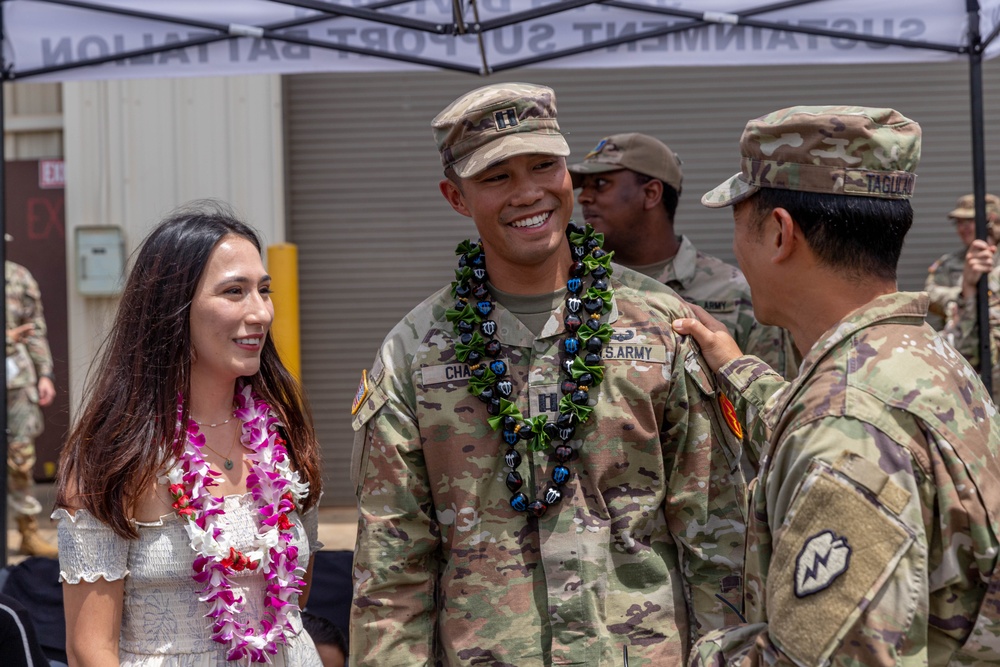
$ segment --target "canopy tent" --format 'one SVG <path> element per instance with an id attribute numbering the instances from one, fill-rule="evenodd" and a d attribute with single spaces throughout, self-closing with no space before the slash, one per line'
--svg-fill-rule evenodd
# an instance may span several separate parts
<path id="1" fill-rule="evenodd" d="M 945 60 L 1000 53 L 1000 43 L 992 44 L 1000 19 L 999 0 L 934 0 L 869 2 L 865 0 L 796 0 L 764 4 L 756 0 L 396 0 L 326 2 L 318 0 L 145 0 L 4 0 L 6 78 L 42 80 L 178 76 L 204 74 L 382 70 L 432 67 L 482 75 L 542 63 L 552 67 L 690 66 L 718 64 L 855 63 Z"/>
<path id="2" fill-rule="evenodd" d="M 891 63 L 965 60 L 969 62 L 973 167 L 978 238 L 986 237 L 984 124 L 981 61 L 1000 55 L 1000 0 L 886 0 L 881 3 L 859 0 L 793 0 L 763 4 L 758 0 L 347 0 L 336 2 L 311 0 L 0 0 L 0 28 L 4 37 L 0 73 L 4 81 L 55 81 L 265 73 L 446 69 L 480 75 L 538 65 L 561 68 L 735 65 Z M 983 381 L 990 383 L 988 338 L 980 337 Z M 982 331 L 987 320 L 985 279 L 980 284 L 979 315 Z M 3 178 L 0 170 L 0 225 L 3 229 Z M 6 550 L 6 532 L 0 524 L 0 549 Z M 0 492 L 6 489 L 6 477 L 0 480 Z"/>

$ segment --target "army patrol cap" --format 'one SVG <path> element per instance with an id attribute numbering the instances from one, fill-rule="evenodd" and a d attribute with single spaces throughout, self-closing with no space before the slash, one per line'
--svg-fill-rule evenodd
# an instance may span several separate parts
<path id="1" fill-rule="evenodd" d="M 748 122 L 740 139 L 741 171 L 702 197 L 702 204 L 712 209 L 732 205 L 765 188 L 907 200 L 912 196 L 921 149 L 920 125 L 892 109 L 851 106 L 799 106 L 779 110 Z"/>
<path id="2" fill-rule="evenodd" d="M 527 83 L 500 83 L 479 88 L 463 95 L 438 114 L 432 122 L 434 136 L 444 168 L 452 167 L 461 178 L 471 177 L 497 162 L 520 154 L 545 154 L 564 157 L 570 154 L 569 146 L 560 132 L 556 117 L 555 93 L 551 88 Z"/>
<path id="3" fill-rule="evenodd" d="M 654 137 L 640 133 L 624 133 L 605 137 L 587 154 L 582 162 L 569 166 L 575 188 L 580 186 L 583 175 L 602 173 L 626 169 L 655 178 L 671 186 L 680 194 L 682 187 L 683 174 L 681 168 L 682 162 L 668 146 Z"/>
<path id="4" fill-rule="evenodd" d="M 955 209 L 948 213 L 948 218 L 959 219 L 975 219 L 975 198 L 974 194 L 968 194 L 959 198 Z M 985 194 L 986 211 L 987 215 L 1000 216 L 1000 198 L 992 194 Z"/>

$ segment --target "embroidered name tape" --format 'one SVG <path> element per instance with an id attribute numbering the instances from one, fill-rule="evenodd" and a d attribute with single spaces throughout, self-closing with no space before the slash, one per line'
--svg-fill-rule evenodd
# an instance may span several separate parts
<path id="1" fill-rule="evenodd" d="M 634 328 L 614 328 L 611 336 L 602 353 L 605 360 L 632 361 L 661 364 L 666 363 L 666 348 L 662 345 L 645 344 L 646 337 Z"/>
<path id="2" fill-rule="evenodd" d="M 691 302 L 701 307 L 710 312 L 731 312 L 736 309 L 736 304 L 735 300 L 691 300 Z"/>
<path id="3" fill-rule="evenodd" d="M 471 377 L 471 372 L 466 364 L 462 363 L 453 363 L 444 365 L 428 366 L 420 368 L 421 372 L 422 384 L 426 386 L 466 380 Z"/>

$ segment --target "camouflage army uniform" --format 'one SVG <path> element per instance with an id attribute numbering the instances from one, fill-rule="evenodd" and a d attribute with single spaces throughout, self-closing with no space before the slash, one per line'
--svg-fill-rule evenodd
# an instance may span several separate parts
<path id="1" fill-rule="evenodd" d="M 38 378 L 44 376 L 52 377 L 53 363 L 46 336 L 47 332 L 38 285 L 27 269 L 8 260 L 5 264 L 6 292 L 6 326 L 8 330 L 31 322 L 35 329 L 18 344 L 8 338 L 6 343 L 8 444 L 9 498 L 11 508 L 17 515 L 35 515 L 41 511 L 41 506 L 33 495 L 33 470 L 36 458 L 34 440 L 43 430 L 42 414 L 38 404 Z"/>
<path id="2" fill-rule="evenodd" d="M 734 390 L 758 406 L 772 434 L 752 492 L 746 566 L 746 615 L 751 625 L 722 630 L 705 638 L 692 665 L 969 665 L 1000 661 L 1000 568 L 996 568 L 1000 531 L 1000 419 L 973 370 L 923 322 L 928 297 L 917 293 L 897 293 L 878 298 L 844 319 L 820 338 L 804 360 L 801 377 L 787 384 L 752 357 L 740 357 L 719 371 Z"/>
<path id="3" fill-rule="evenodd" d="M 967 248 L 945 254 L 929 267 L 925 287 L 930 297 L 929 315 L 928 322 L 936 329 L 941 330 L 954 326 L 954 303 L 960 299 L 965 259 Z M 955 208 L 948 213 L 948 219 L 957 223 L 974 221 L 976 216 L 976 202 L 974 193 L 969 193 L 958 198 Z M 991 237 L 994 233 L 994 221 L 1000 218 L 1000 198 L 987 192 L 984 196 L 985 211 L 987 218 L 987 234 Z"/>
<path id="4" fill-rule="evenodd" d="M 963 248 L 942 256 L 929 267 L 924 289 L 930 297 L 929 316 L 928 322 L 936 329 L 941 330 L 945 324 L 948 304 L 957 300 L 960 296 L 965 257 L 967 249 Z"/>
<path id="5" fill-rule="evenodd" d="M 687 237 L 681 236 L 681 242 L 677 253 L 660 274 L 651 276 L 675 290 L 684 299 L 703 308 L 724 324 L 744 352 L 759 357 L 788 379 L 794 378 L 798 370 L 790 337 L 780 328 L 760 324 L 754 317 L 749 286 L 739 269 L 709 255 L 699 252 Z"/>
<path id="6" fill-rule="evenodd" d="M 850 297 L 867 299 L 821 334 L 803 360 L 798 378 L 788 384 L 755 357 L 740 356 L 719 368 L 725 387 L 740 400 L 752 403 L 768 435 L 757 478 L 751 482 L 744 599 L 748 624 L 710 633 L 696 646 L 691 665 L 838 665 L 848 667 L 902 665 L 975 665 L 1000 662 L 1000 461 L 1000 417 L 971 366 L 925 322 L 929 300 L 926 294 L 893 292 L 869 299 L 861 289 Z M 741 172 L 703 197 L 704 205 L 731 206 L 765 188 L 907 200 L 912 194 L 921 143 L 920 126 L 893 109 L 854 107 L 792 107 L 749 121 L 740 140 Z M 745 226 L 736 237 L 740 249 L 759 261 L 768 247 L 747 242 Z M 785 319 L 795 306 L 774 302 L 779 319 Z M 885 234 L 888 249 L 903 241 L 895 232 Z M 792 269 L 783 275 L 808 279 L 810 270 Z M 873 285 L 888 286 L 890 278 L 870 276 Z M 838 274 L 840 284 L 853 281 L 853 273 Z M 891 205 L 885 214 L 905 212 L 905 207 Z M 833 298 L 819 305 L 839 309 Z M 858 223 L 876 224 L 876 217 Z"/>
<path id="7" fill-rule="evenodd" d="M 670 322 L 686 310 L 662 285 L 623 268 L 615 268 L 613 307 L 607 319 L 615 332 L 605 351 L 605 372 L 591 420 L 577 429 L 579 457 L 567 464 L 573 472 L 562 501 L 538 520 L 511 510 L 499 437 L 487 424 L 486 406 L 467 391 L 467 368 L 455 358 L 456 339 L 444 313 L 454 302 L 447 287 L 418 306 L 389 334 L 356 400 L 355 476 L 360 506 L 350 644 L 352 665 L 386 667 L 422 665 L 587 665 L 621 665 L 623 644 L 628 646 L 631 667 L 681 664 L 693 638 L 736 617 L 715 597 L 718 593 L 739 607 L 745 491 L 740 472 L 738 445 L 720 414 L 719 396 L 691 343 L 672 333 Z M 556 414 L 564 304 L 554 312 L 537 338 L 498 302 L 492 315 L 514 385 L 513 400 L 524 415 Z M 552 470 L 551 456 L 524 451 L 528 494 L 534 494 Z"/>
<path id="8" fill-rule="evenodd" d="M 979 344 L 976 299 L 967 300 L 959 298 L 956 302 L 957 309 L 954 325 L 946 328 L 954 345 L 966 358 L 975 369 L 979 370 Z M 992 359 L 992 395 L 995 403 L 1000 395 L 1000 266 L 992 270 L 988 276 L 990 343 Z"/>

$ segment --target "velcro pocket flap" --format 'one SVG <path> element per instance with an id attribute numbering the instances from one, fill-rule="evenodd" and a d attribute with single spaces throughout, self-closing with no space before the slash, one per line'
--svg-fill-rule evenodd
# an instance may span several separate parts
<path id="1" fill-rule="evenodd" d="M 824 664 L 837 647 L 839 641 L 867 608 L 890 577 L 915 538 L 898 516 L 896 508 L 909 499 L 909 493 L 897 485 L 872 463 L 848 454 L 837 465 L 849 460 L 843 470 L 814 460 L 790 509 L 785 527 L 777 538 L 767 584 L 769 634 L 774 644 L 796 663 L 813 665 Z"/>

